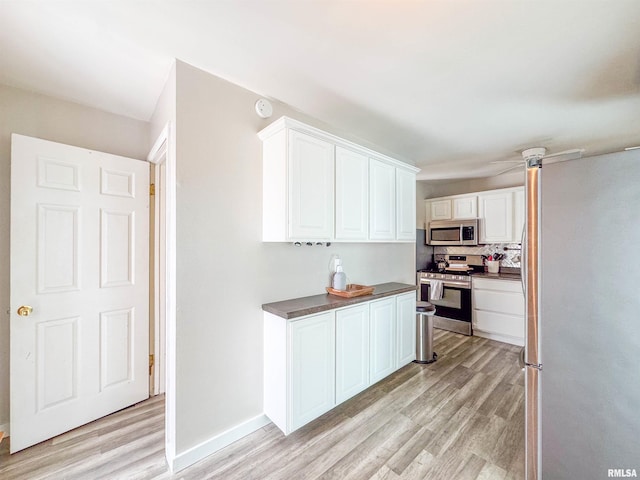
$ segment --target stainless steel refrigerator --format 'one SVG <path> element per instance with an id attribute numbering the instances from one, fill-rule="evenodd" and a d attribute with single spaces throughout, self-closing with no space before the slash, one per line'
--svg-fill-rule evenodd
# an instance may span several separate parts
<path id="1" fill-rule="evenodd" d="M 538 158 L 526 159 L 526 199 L 527 221 L 523 252 L 526 305 L 525 380 L 526 402 L 526 480 L 585 480 L 640 476 L 640 153 L 638 150 L 548 164 Z"/>

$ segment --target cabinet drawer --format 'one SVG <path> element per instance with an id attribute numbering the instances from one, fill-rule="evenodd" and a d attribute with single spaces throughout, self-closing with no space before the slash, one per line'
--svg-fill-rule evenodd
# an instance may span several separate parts
<path id="1" fill-rule="evenodd" d="M 520 281 L 508 280 L 501 279 L 481 278 L 475 278 L 475 276 L 472 280 L 474 289 L 493 290 L 505 292 L 514 292 L 519 293 L 523 296 L 522 290 L 522 286 Z"/>
<path id="2" fill-rule="evenodd" d="M 474 313 L 474 319 L 473 328 L 491 333 L 510 336 L 513 337 L 524 338 L 524 316 L 507 315 L 499 313 L 476 310 Z"/>
<path id="3" fill-rule="evenodd" d="M 473 303 L 474 309 L 524 316 L 524 298 L 522 293 L 503 292 L 487 290 L 473 290 Z"/>

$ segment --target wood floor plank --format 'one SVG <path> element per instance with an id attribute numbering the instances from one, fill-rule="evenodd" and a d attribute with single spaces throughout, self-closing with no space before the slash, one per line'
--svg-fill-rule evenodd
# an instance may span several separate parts
<path id="1" fill-rule="evenodd" d="M 416 462 L 418 457 L 428 452 L 424 451 L 424 446 L 428 444 L 433 438 L 435 436 L 434 432 L 425 427 L 421 427 L 416 433 L 401 446 L 387 462 L 388 467 L 398 475 L 402 475 L 409 466 Z"/>
<path id="2" fill-rule="evenodd" d="M 481 470 L 476 479 L 477 480 L 504 480 L 506 476 L 506 472 L 502 469 L 493 464 L 489 463 L 485 463 L 482 470 Z M 524 479 L 524 475 L 520 478 Z"/>
<path id="3" fill-rule="evenodd" d="M 410 464 L 398 478 L 401 480 L 411 480 L 428 478 L 427 473 L 434 461 L 434 457 L 428 452 L 423 449 L 411 464 Z"/>
<path id="4" fill-rule="evenodd" d="M 394 452 L 418 431 L 419 427 L 404 416 L 398 415 L 393 417 L 381 427 L 359 444 L 330 468 L 318 477 L 325 480 L 341 480 L 369 478 L 392 456 Z"/>
<path id="5" fill-rule="evenodd" d="M 0 444 L 0 478 L 7 480 L 63 479 L 68 480 L 311 480 L 323 479 L 432 480 L 522 480 L 524 476 L 524 377 L 517 365 L 518 347 L 478 337 L 468 337 L 436 329 L 434 337 L 438 360 L 430 365 L 410 364 L 290 435 L 285 437 L 272 423 L 176 474 L 169 473 L 164 457 L 164 397 L 155 397 L 13 455 L 8 454 L 10 437 Z"/>
<path id="6" fill-rule="evenodd" d="M 472 454 L 471 454 L 465 463 L 461 464 L 456 472 L 454 477 L 457 480 L 476 480 L 486 463 L 485 460 Z"/>

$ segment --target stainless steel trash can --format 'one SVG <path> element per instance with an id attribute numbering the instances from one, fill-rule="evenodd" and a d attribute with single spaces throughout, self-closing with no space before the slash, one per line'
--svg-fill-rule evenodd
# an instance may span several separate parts
<path id="1" fill-rule="evenodd" d="M 433 317 L 436 312 L 435 306 L 427 302 L 417 302 L 416 307 L 416 363 L 427 364 L 435 362 L 437 358 L 437 354 L 433 350 Z"/>

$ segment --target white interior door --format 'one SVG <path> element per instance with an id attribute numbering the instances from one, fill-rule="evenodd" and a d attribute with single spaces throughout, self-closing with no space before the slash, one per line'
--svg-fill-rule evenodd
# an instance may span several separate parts
<path id="1" fill-rule="evenodd" d="M 13 134 L 12 139 L 11 184 L 11 335 L 10 368 L 11 452 L 17 451 L 125 407 L 148 397 L 148 251 L 149 165 L 145 162 Z M 29 315 L 22 316 L 17 313 L 20 306 L 33 307 Z"/>

